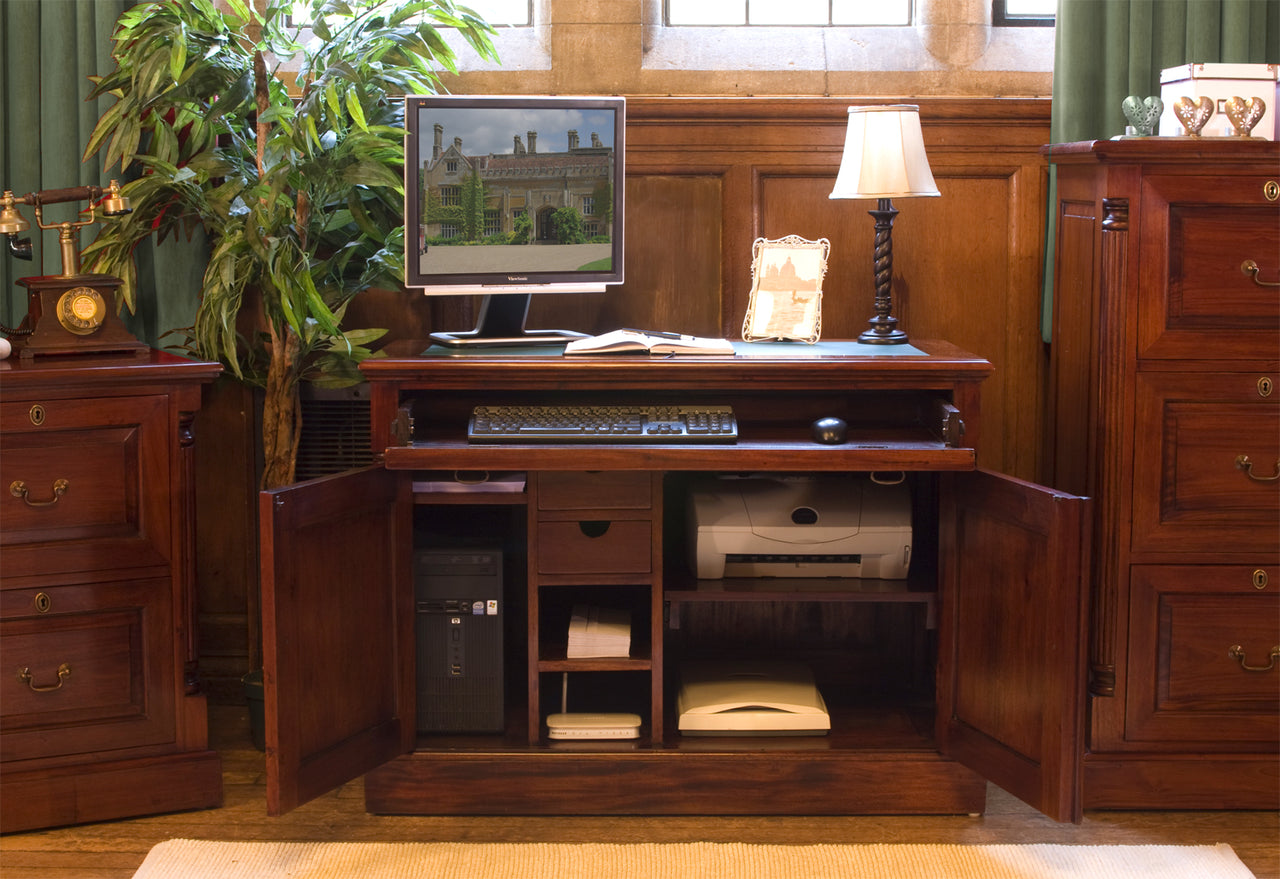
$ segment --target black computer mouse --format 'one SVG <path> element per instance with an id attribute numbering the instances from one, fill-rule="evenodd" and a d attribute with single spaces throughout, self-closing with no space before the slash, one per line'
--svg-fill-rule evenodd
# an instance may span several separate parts
<path id="1" fill-rule="evenodd" d="M 812 435 L 815 442 L 823 444 L 839 444 L 845 442 L 847 431 L 847 424 L 843 419 L 835 417 L 823 417 L 814 421 L 812 425 Z"/>

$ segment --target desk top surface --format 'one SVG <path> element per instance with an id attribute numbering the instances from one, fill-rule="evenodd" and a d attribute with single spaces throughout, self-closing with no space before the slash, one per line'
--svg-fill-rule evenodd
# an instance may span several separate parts
<path id="1" fill-rule="evenodd" d="M 463 351 L 434 347 L 413 356 L 372 358 L 360 366 L 371 382 L 429 383 L 434 386 L 497 381 L 513 387 L 549 381 L 576 384 L 648 383 L 659 382 L 668 387 L 736 384 L 745 381 L 790 384 L 831 380 L 888 382 L 900 387 L 983 380 L 993 369 L 989 361 L 942 341 L 917 341 L 903 346 L 880 346 L 833 339 L 812 345 L 797 342 L 757 343 L 734 342 L 735 355 L 653 355 L 634 353 L 565 356 L 559 346 L 516 348 L 483 348 Z"/>

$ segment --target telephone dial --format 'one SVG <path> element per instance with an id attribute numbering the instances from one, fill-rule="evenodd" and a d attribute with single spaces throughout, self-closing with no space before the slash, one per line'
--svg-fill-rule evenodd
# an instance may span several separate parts
<path id="1" fill-rule="evenodd" d="M 115 295 L 123 281 L 107 274 L 81 274 L 78 241 L 79 229 L 96 221 L 96 209 L 100 203 L 104 216 L 119 216 L 132 211 L 116 180 L 106 189 L 94 185 L 36 191 L 19 197 L 6 189 L 0 197 L 0 234 L 7 236 L 9 253 L 19 259 L 32 260 L 31 240 L 17 236 L 30 228 L 17 205 L 33 206 L 37 226 L 44 230 L 58 229 L 62 266 L 61 274 L 18 279 L 17 283 L 28 290 L 28 313 L 18 328 L 0 326 L 23 361 L 44 355 L 127 353 L 142 357 L 149 349 L 126 329 L 115 309 Z M 88 200 L 88 217 L 79 221 L 45 224 L 42 210 L 45 205 Z"/>

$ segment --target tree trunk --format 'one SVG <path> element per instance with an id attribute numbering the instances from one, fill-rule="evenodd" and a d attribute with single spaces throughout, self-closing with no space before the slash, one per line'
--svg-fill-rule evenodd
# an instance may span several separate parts
<path id="1" fill-rule="evenodd" d="M 296 459 L 302 423 L 301 403 L 298 382 L 300 351 L 300 340 L 287 324 L 282 327 L 283 338 L 271 324 L 271 354 L 265 390 L 262 432 L 264 460 L 261 488 L 267 490 L 291 484 L 295 481 Z"/>

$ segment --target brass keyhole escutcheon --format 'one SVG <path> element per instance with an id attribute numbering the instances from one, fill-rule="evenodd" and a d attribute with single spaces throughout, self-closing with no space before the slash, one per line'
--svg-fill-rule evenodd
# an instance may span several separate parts
<path id="1" fill-rule="evenodd" d="M 1280 198 L 1280 183 L 1268 180 L 1263 186 L 1263 193 L 1265 198 L 1269 201 L 1275 201 Z"/>
<path id="2" fill-rule="evenodd" d="M 1267 587 L 1269 580 L 1267 572 L 1262 569 L 1256 569 L 1252 575 L 1252 582 L 1255 588 L 1260 590 Z"/>
<path id="3" fill-rule="evenodd" d="M 43 591 L 36 594 L 33 602 L 36 611 L 43 614 L 49 612 L 52 603 L 49 595 Z"/>
<path id="4" fill-rule="evenodd" d="M 1257 390 L 1260 396 L 1264 398 L 1270 396 L 1274 388 L 1274 384 L 1271 378 L 1265 376 L 1257 380 Z"/>
<path id="5" fill-rule="evenodd" d="M 46 410 L 41 404 L 33 404 L 29 410 L 29 420 L 35 426 L 40 426 L 46 421 Z"/>

